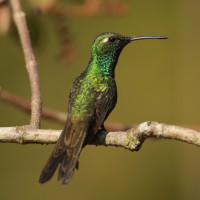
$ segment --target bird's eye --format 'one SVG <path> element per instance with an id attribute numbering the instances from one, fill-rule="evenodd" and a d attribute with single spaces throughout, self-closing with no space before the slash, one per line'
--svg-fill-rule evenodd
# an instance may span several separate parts
<path id="1" fill-rule="evenodd" d="M 114 43 L 116 42 L 116 38 L 114 37 L 109 37 L 108 41 L 113 44 Z"/>

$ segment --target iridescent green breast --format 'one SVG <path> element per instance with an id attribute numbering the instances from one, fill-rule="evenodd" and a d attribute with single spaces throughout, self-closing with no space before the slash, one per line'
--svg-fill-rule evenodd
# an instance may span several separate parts
<path id="1" fill-rule="evenodd" d="M 68 115 L 73 118 L 78 118 L 81 120 L 89 118 L 93 116 L 95 111 L 95 104 L 97 96 L 101 93 L 103 94 L 105 90 L 109 88 L 114 88 L 112 89 L 116 90 L 115 80 L 111 77 L 106 76 L 99 71 L 97 74 L 98 70 L 90 70 L 84 73 L 76 79 L 70 93 L 69 102 L 69 113 Z"/>

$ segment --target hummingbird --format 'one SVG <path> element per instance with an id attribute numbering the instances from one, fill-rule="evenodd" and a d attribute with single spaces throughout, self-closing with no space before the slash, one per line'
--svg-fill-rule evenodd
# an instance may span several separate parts
<path id="1" fill-rule="evenodd" d="M 78 160 L 82 149 L 94 138 L 98 131 L 103 130 L 105 131 L 104 122 L 114 108 L 117 102 L 117 88 L 115 80 L 115 68 L 122 49 L 128 44 L 136 40 L 151 39 L 167 39 L 166 37 L 160 36 L 134 36 L 130 37 L 111 32 L 106 32 L 97 36 L 93 43 L 92 47 L 91 58 L 86 68 L 75 80 L 71 88 L 68 99 L 68 116 L 63 130 L 46 164 L 43 169 L 39 178 L 39 183 L 43 184 L 48 181 L 52 177 L 58 166 L 60 164 L 58 175 L 58 182 L 61 184 L 68 184 L 72 178 L 73 175 L 76 168 L 78 169 L 79 164 Z"/>

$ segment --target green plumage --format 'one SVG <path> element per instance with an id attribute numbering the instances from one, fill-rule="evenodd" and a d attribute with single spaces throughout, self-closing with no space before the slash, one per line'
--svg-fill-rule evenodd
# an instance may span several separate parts
<path id="1" fill-rule="evenodd" d="M 89 141 L 93 139 L 98 130 L 104 128 L 104 122 L 117 103 L 117 89 L 114 77 L 115 77 L 114 71 L 121 51 L 127 44 L 134 40 L 143 39 L 150 39 L 155 37 L 128 37 L 115 33 L 111 33 L 107 32 L 100 35 L 96 38 L 92 46 L 92 51 L 91 58 L 87 67 L 75 80 L 69 94 L 68 103 L 68 117 L 64 128 L 59 139 L 55 146 L 53 151 L 40 176 L 39 181 L 41 183 L 48 181 L 53 175 L 58 165 L 60 164 L 58 179 L 59 183 L 64 184 L 69 183 L 76 167 L 78 169 L 78 160 L 81 150 Z M 165 38 L 163 37 L 156 37 L 159 38 Z"/>

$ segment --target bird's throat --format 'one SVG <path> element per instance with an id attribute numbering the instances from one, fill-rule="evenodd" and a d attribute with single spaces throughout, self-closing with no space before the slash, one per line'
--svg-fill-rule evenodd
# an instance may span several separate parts
<path id="1" fill-rule="evenodd" d="M 107 76 L 110 76 L 114 78 L 115 74 L 115 68 L 118 60 L 118 56 L 112 55 L 101 55 L 103 56 L 98 56 L 92 57 L 89 63 L 89 64 L 87 69 L 89 73 L 90 72 L 92 71 L 97 73 L 101 73 Z"/>

